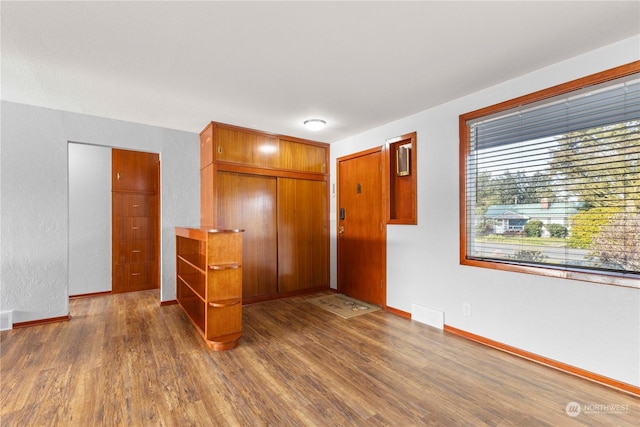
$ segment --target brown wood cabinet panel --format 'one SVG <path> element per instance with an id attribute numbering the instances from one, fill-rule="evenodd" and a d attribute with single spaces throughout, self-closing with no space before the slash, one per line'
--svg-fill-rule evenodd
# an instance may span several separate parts
<path id="1" fill-rule="evenodd" d="M 159 156 L 155 153 L 145 153 L 126 150 L 112 149 L 112 190 L 117 191 L 158 192 L 159 162 Z"/>
<path id="2" fill-rule="evenodd" d="M 207 314 L 206 335 L 210 339 L 224 339 L 225 336 L 232 336 L 242 330 L 242 306 L 241 299 L 237 299 L 238 302 L 232 305 L 227 306 L 213 307 L 209 305 L 207 309 L 209 313 Z"/>
<path id="3" fill-rule="evenodd" d="M 114 215 L 124 217 L 153 217 L 157 215 L 157 196 L 148 194 L 122 193 L 113 192 L 113 209 Z"/>
<path id="4" fill-rule="evenodd" d="M 243 297 L 247 297 L 273 294 L 277 293 L 278 252 L 276 223 L 277 219 L 276 206 L 276 178 L 272 177 L 222 172 L 218 172 L 216 179 L 217 211 L 217 226 L 221 228 L 235 228 L 244 229 L 243 242 Z"/>
<path id="5" fill-rule="evenodd" d="M 114 270 L 114 292 L 130 292 L 148 289 L 157 288 L 158 277 L 156 263 L 131 263 L 129 264 L 116 264 Z"/>
<path id="6" fill-rule="evenodd" d="M 200 225 L 215 228 L 216 226 L 215 198 L 214 175 L 215 167 L 213 163 L 200 170 Z"/>
<path id="7" fill-rule="evenodd" d="M 257 135 L 253 152 L 253 165 L 261 167 L 272 168 L 276 168 L 280 167 L 279 150 L 279 140 L 275 137 L 264 135 Z"/>
<path id="8" fill-rule="evenodd" d="M 124 240 L 118 241 L 114 251 L 114 261 L 119 264 L 138 263 L 152 262 L 155 261 L 155 254 L 153 241 L 149 240 Z"/>
<path id="9" fill-rule="evenodd" d="M 253 168 L 263 168 L 275 170 L 320 174 L 326 174 L 328 170 L 327 165 L 329 148 L 328 144 L 261 132 L 256 130 L 244 128 L 212 122 L 200 133 L 200 168 L 203 169 L 212 162 L 220 162 L 237 164 Z"/>
<path id="10" fill-rule="evenodd" d="M 148 239 L 152 232 L 154 220 L 148 216 L 118 216 L 113 219 L 115 225 L 113 231 L 115 237 L 118 241 L 127 240 L 133 240 L 131 241 Z"/>
<path id="11" fill-rule="evenodd" d="M 328 233 L 326 213 L 327 209 L 327 183 L 323 181 L 318 181 L 282 178 L 278 178 L 278 273 L 278 292 L 289 292 L 318 287 L 328 286 Z"/>
<path id="12" fill-rule="evenodd" d="M 212 122 L 211 124 L 204 129 L 200 134 L 200 169 L 202 169 L 213 162 L 213 130 L 214 126 Z"/>
<path id="13" fill-rule="evenodd" d="M 219 126 L 215 126 L 215 131 L 214 148 L 214 156 L 216 161 L 222 161 L 246 164 L 265 167 L 278 167 L 278 139 L 268 135 Z"/>
<path id="14" fill-rule="evenodd" d="M 280 159 L 280 168 L 308 172 L 327 173 L 327 148 L 323 146 L 319 146 L 281 139 L 279 140 Z"/>

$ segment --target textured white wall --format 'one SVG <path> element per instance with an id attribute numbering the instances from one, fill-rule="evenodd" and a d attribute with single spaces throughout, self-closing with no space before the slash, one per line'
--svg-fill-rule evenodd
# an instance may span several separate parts
<path id="1" fill-rule="evenodd" d="M 69 295 L 76 295 L 108 291 L 112 290 L 112 228 L 111 177 L 111 148 L 77 143 L 68 143 L 69 193 Z"/>
<path id="2" fill-rule="evenodd" d="M 633 385 L 640 386 L 640 290 L 464 266 L 459 265 L 459 247 L 458 118 L 461 114 L 639 59 L 640 37 L 634 37 L 467 96 L 437 107 L 331 144 L 332 183 L 335 182 L 335 158 L 384 144 L 386 139 L 417 130 L 418 143 L 418 226 L 398 225 L 388 226 L 387 261 L 387 305 L 410 313 L 413 303 L 445 312 L 445 324 Z M 335 244 L 335 198 L 332 198 L 332 240 Z M 472 305 L 472 317 L 462 316 L 463 301 Z M 335 253 L 331 270 L 335 273 Z"/>
<path id="3" fill-rule="evenodd" d="M 69 245 L 68 141 L 160 153 L 161 167 L 161 200 L 162 254 L 161 301 L 175 299 L 175 246 L 174 227 L 199 224 L 199 140 L 196 134 L 6 102 L 2 102 L 1 109 L 0 182 L 2 199 L 0 204 L 1 258 L 0 311 L 14 310 L 14 323 L 68 315 Z"/>

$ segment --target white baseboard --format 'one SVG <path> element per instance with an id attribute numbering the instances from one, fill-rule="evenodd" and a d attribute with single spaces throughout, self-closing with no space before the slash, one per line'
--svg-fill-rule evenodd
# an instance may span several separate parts
<path id="1" fill-rule="evenodd" d="M 415 304 L 412 304 L 412 310 L 411 319 L 428 325 L 440 329 L 444 329 L 444 312 L 440 311 L 427 307 Z"/>

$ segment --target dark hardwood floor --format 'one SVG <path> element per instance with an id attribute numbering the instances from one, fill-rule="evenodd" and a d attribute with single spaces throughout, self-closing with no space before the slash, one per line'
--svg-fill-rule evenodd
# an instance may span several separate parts
<path id="1" fill-rule="evenodd" d="M 218 353 L 209 350 L 178 305 L 159 307 L 156 290 L 71 300 L 71 321 L 1 332 L 0 426 L 20 426 L 413 426 L 428 425 L 451 426 L 572 426 L 639 426 L 640 399 L 481 345 L 380 310 L 347 321 L 304 301 L 310 296 L 244 306 L 244 334 L 237 349 Z M 583 412 L 572 418 L 564 410 L 570 402 L 578 402 Z"/>

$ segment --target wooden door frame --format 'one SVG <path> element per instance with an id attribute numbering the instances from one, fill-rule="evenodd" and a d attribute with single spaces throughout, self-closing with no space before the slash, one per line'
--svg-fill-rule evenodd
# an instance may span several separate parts
<path id="1" fill-rule="evenodd" d="M 380 146 L 336 158 L 336 271 L 337 291 L 341 293 L 342 287 L 340 281 L 340 246 L 339 231 L 340 189 L 340 163 L 346 161 L 376 153 L 380 153 L 380 161 L 379 165 L 381 172 L 381 181 L 380 186 L 382 203 L 384 204 L 387 199 L 387 189 L 384 171 L 385 164 L 384 155 L 385 147 Z M 385 205 L 380 205 L 381 218 L 385 221 L 383 224 L 383 238 L 382 271 L 382 307 L 384 310 L 387 306 L 387 247 L 386 212 Z"/>

